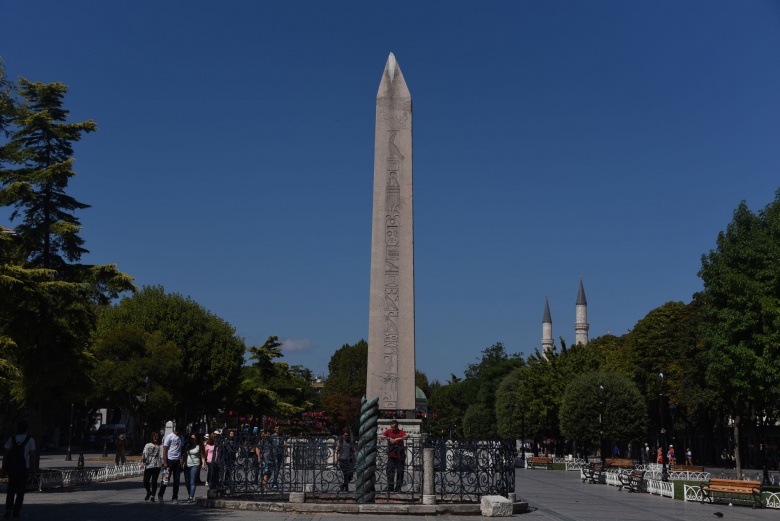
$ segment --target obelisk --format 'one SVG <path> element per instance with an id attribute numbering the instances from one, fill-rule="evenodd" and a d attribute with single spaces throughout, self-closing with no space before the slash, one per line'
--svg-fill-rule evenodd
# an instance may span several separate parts
<path id="1" fill-rule="evenodd" d="M 378 397 L 380 410 L 415 410 L 415 335 L 412 147 L 412 100 L 404 78 L 394 55 L 390 52 L 377 94 L 376 110 L 373 211 L 369 317 L 368 364 L 366 398 Z"/>

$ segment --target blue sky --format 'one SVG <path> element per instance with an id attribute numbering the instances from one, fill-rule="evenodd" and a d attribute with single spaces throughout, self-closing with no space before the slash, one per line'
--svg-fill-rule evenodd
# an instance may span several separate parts
<path id="1" fill-rule="evenodd" d="M 589 305 L 590 337 L 627 332 L 652 309 L 672 300 L 688 302 L 700 288 L 700 256 L 711 249 L 741 199 L 756 210 L 769 203 L 780 184 L 780 3 L 767 1 L 398 1 L 394 2 L 14 1 L 0 1 L 0 51 L 10 77 L 68 84 L 72 122 L 92 118 L 100 129 L 78 143 L 71 194 L 93 207 L 80 213 L 91 263 L 116 263 L 140 285 L 158 285 L 188 296 L 232 324 L 251 346 L 274 334 L 286 343 L 285 360 L 323 373 L 334 350 L 367 337 L 375 98 L 388 53 L 395 53 L 414 100 L 415 247 L 417 367 L 435 379 L 458 375 L 487 347 L 500 340 L 510 352 L 530 353 L 540 345 L 545 297 L 549 297 L 555 336 L 572 343 L 578 280 L 582 274 Z M 0 209 L 0 224 L 7 225 L 8 209 Z"/>

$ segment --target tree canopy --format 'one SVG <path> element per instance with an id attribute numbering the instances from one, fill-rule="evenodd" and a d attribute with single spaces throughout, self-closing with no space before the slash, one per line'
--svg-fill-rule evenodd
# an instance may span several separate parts
<path id="1" fill-rule="evenodd" d="M 0 342 L 7 367 L 13 366 L 14 379 L 7 389 L 16 406 L 31 410 L 31 428 L 37 434 L 64 409 L 63 404 L 85 396 L 92 389 L 89 374 L 91 361 L 87 348 L 93 327 L 96 304 L 104 304 L 123 291 L 134 290 L 131 277 L 118 271 L 115 265 L 86 265 L 78 263 L 87 250 L 80 235 L 81 225 L 75 212 L 89 207 L 68 194 L 68 182 L 74 175 L 73 144 L 81 139 L 82 134 L 96 131 L 95 122 L 68 123 L 64 100 L 68 88 L 60 83 L 33 83 L 21 77 L 17 88 L 6 79 L 0 65 L 0 178 L 0 206 L 12 207 L 11 221 L 20 220 L 13 233 L 2 228 L 0 276 L 4 297 L 13 307 L 3 306 L 0 312 Z"/>
<path id="2" fill-rule="evenodd" d="M 118 304 L 101 309 L 97 326 L 98 339 L 127 326 L 152 334 L 158 334 L 161 340 L 176 346 L 181 352 L 181 371 L 168 375 L 168 380 L 179 393 L 174 400 L 178 406 L 176 413 L 183 417 L 185 411 L 191 415 L 207 411 L 214 411 L 223 405 L 222 400 L 236 395 L 245 349 L 244 340 L 235 334 L 235 330 L 230 324 L 205 309 L 193 300 L 175 293 L 167 294 L 162 286 L 146 286 L 130 297 L 123 298 Z"/>
<path id="3" fill-rule="evenodd" d="M 734 437 L 737 443 L 737 464 L 741 470 L 739 445 L 741 420 L 746 411 L 746 404 L 777 403 L 780 396 L 780 331 L 780 213 L 780 189 L 773 201 L 757 213 L 752 212 L 744 201 L 740 203 L 725 231 L 718 233 L 716 248 L 702 256 L 702 269 L 698 272 L 705 286 L 700 295 L 704 319 L 703 334 L 708 347 L 706 357 L 708 363 L 706 376 L 709 383 L 718 387 L 726 405 L 733 417 Z"/>
<path id="4" fill-rule="evenodd" d="M 602 439 L 613 443 L 639 442 L 646 435 L 647 425 L 647 415 L 643 396 L 633 382 L 622 374 L 611 372 L 588 372 L 576 376 L 566 388 L 560 412 L 560 426 L 562 434 L 569 439 L 574 439 L 596 443 Z"/>

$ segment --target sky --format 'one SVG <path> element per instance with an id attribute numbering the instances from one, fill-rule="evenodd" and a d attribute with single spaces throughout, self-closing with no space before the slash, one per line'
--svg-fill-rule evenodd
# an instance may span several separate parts
<path id="1" fill-rule="evenodd" d="M 91 264 L 115 263 L 140 286 L 157 285 L 189 297 L 231 324 L 248 345 L 260 345 L 272 334 L 284 341 L 284 360 L 324 375 L 334 350 L 368 337 L 375 98 L 389 52 L 394 53 L 413 98 L 416 367 L 435 380 L 459 376 L 489 346 L 501 341 L 509 353 L 531 354 L 540 347 L 545 298 L 549 298 L 554 338 L 573 343 L 576 293 L 581 276 L 588 301 L 589 337 L 626 333 L 651 310 L 669 301 L 689 301 L 703 286 L 696 272 L 741 200 L 757 211 L 770 202 L 780 185 L 780 2 L 752 0 L 522 1 L 269 2 L 0 0 L 0 51 L 9 77 L 67 84 L 71 122 L 94 119 L 99 131 L 84 136 L 74 149 L 76 173 L 68 192 L 92 208 L 79 212 Z M 0 224 L 12 227 L 9 208 L 0 208 Z"/>

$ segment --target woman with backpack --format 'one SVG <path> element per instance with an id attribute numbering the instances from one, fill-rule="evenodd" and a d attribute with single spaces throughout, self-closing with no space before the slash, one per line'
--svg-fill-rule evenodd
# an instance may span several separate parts
<path id="1" fill-rule="evenodd" d="M 28 477 L 29 461 L 29 453 L 36 449 L 35 442 L 27 432 L 29 425 L 25 419 L 18 422 L 16 434 L 7 440 L 5 447 L 5 455 L 3 459 L 2 469 L 8 476 L 5 517 L 7 519 L 20 517 L 20 512 L 23 502 Z"/>

